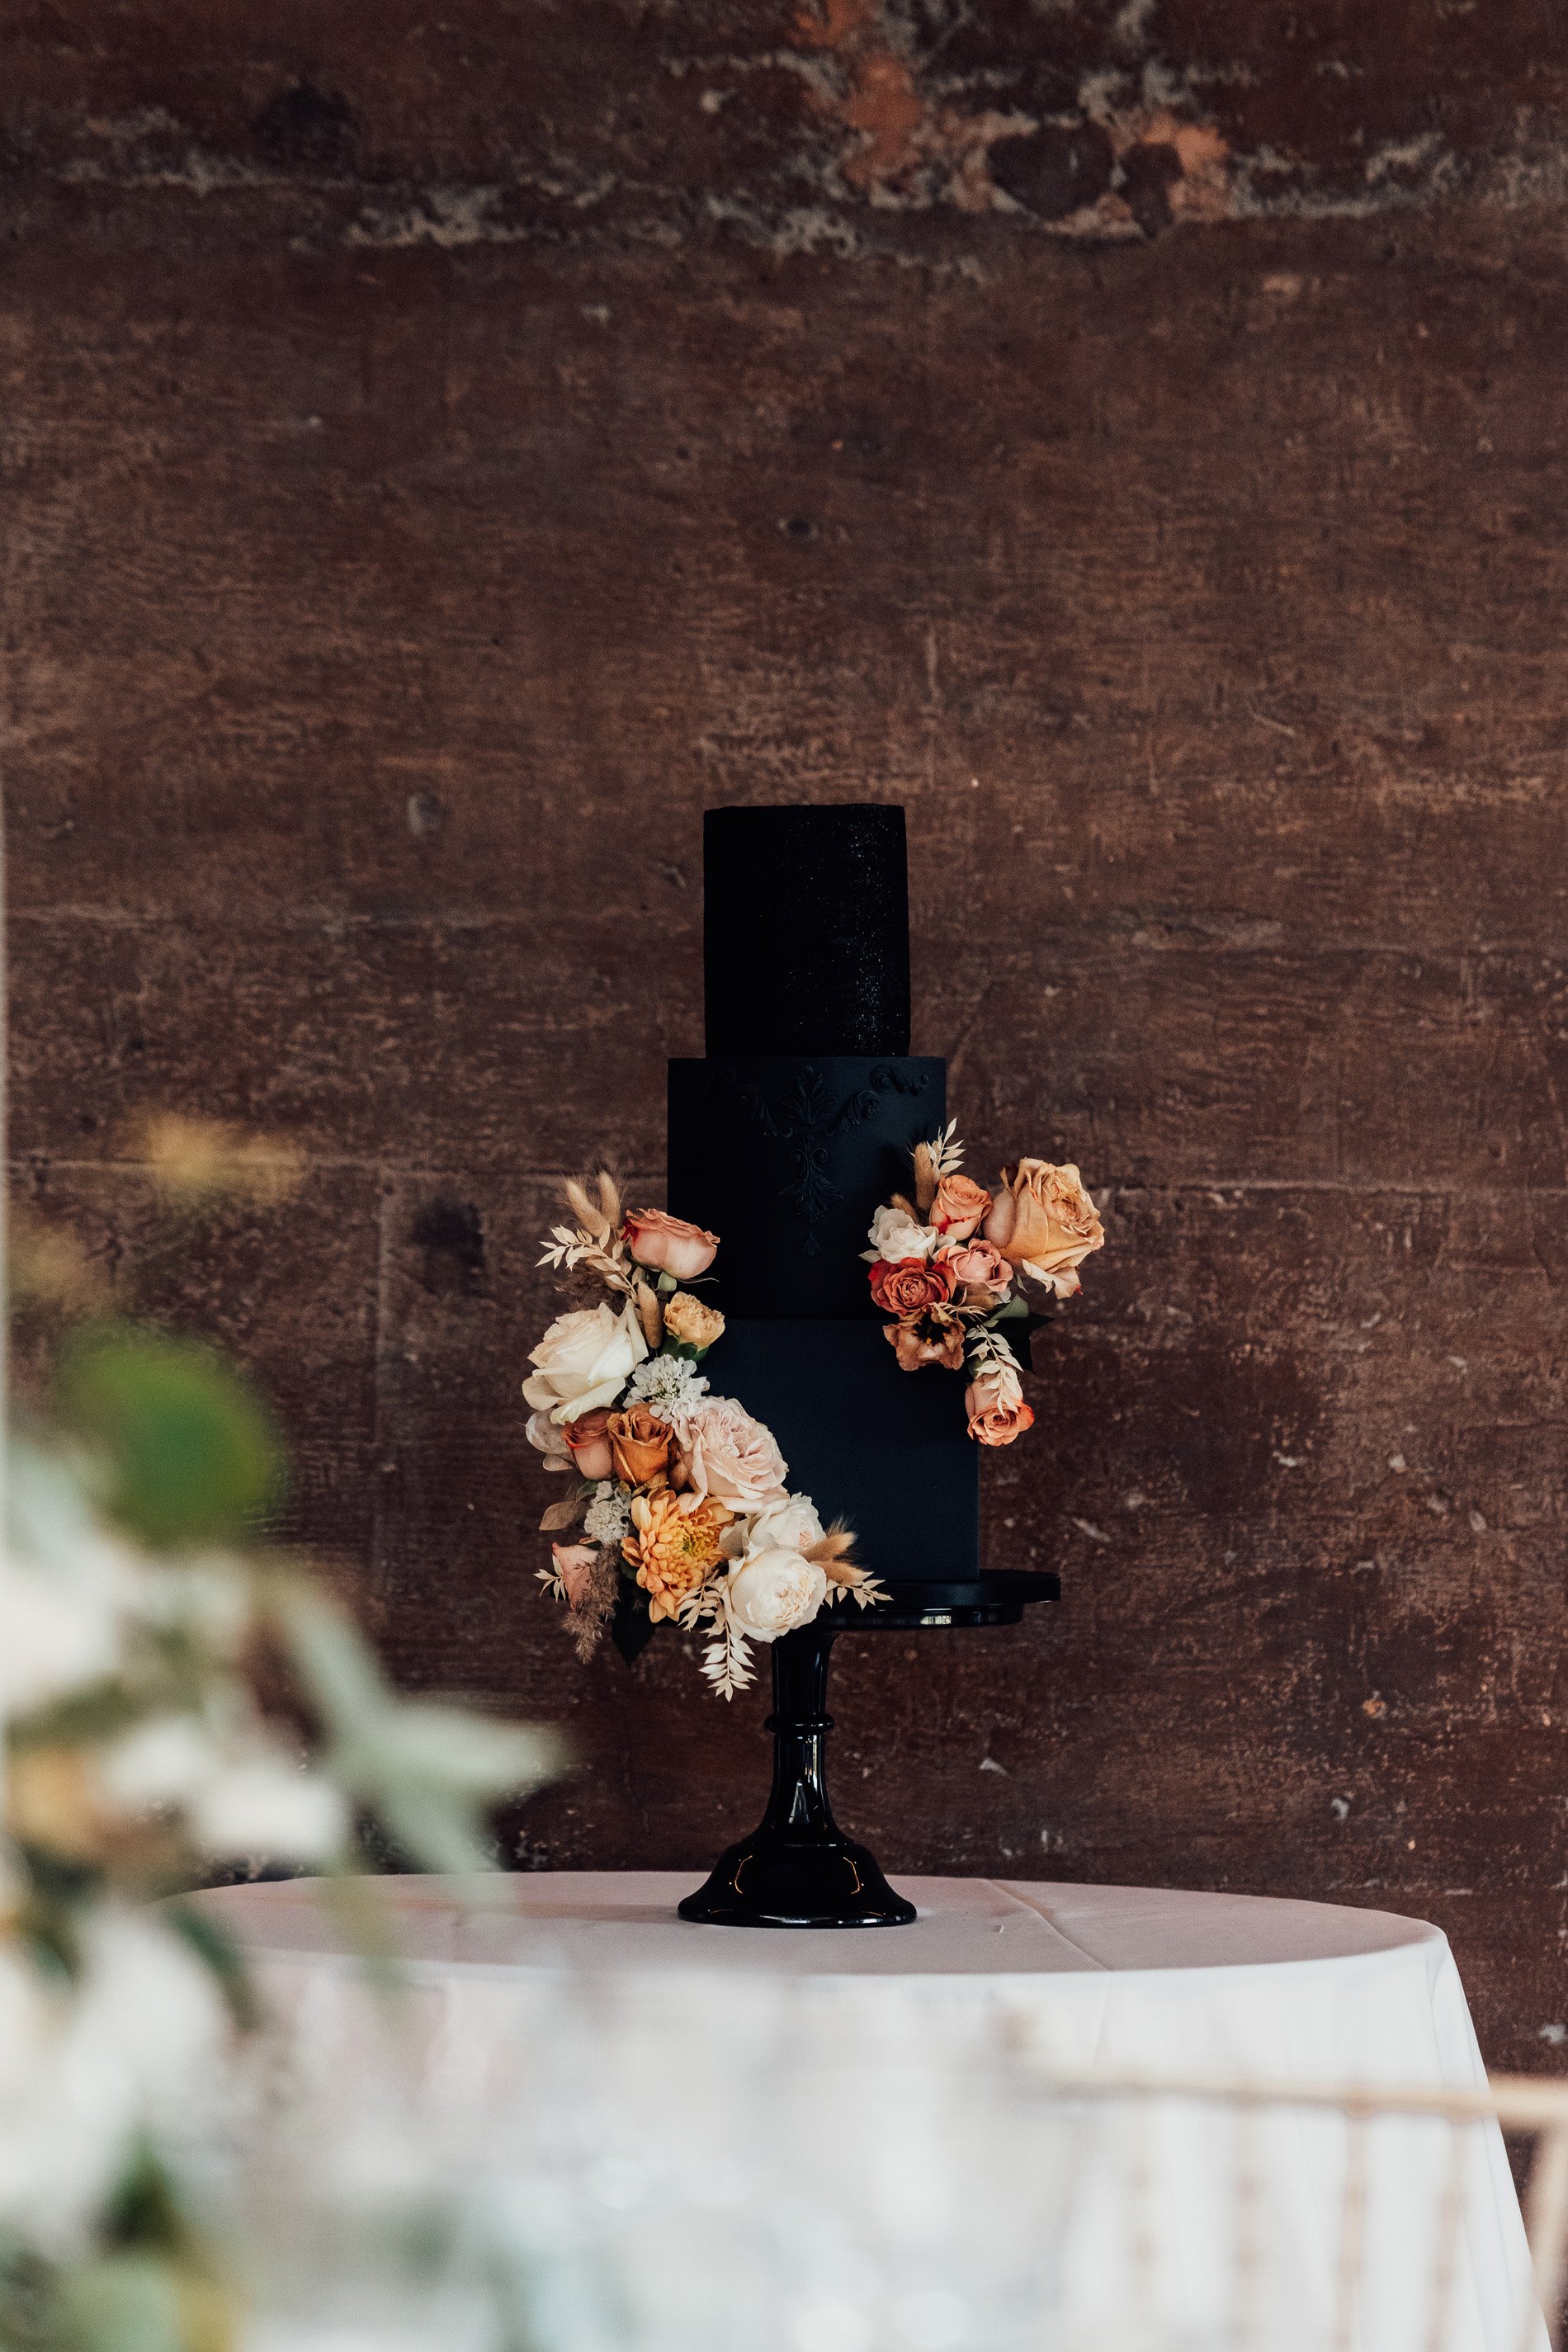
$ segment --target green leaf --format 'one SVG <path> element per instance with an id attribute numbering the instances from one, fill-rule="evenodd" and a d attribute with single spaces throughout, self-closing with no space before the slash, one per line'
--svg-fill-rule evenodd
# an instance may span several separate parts
<path id="1" fill-rule="evenodd" d="M 269 1412 L 237 1371 L 200 1342 L 125 1324 L 101 1324 L 81 1331 L 63 1350 L 58 1371 L 58 1407 L 68 1425 L 100 1444 L 109 1467 L 108 1507 L 124 1526 L 153 1547 L 164 1548 L 240 1537 L 267 1517 L 280 1500 L 287 1483 L 282 1445 Z"/>
<path id="2" fill-rule="evenodd" d="M 995 1312 L 991 1320 L 997 1323 L 1005 1318 L 1026 1317 L 1031 1311 L 1026 1297 L 1016 1293 L 1002 1306 Z"/>

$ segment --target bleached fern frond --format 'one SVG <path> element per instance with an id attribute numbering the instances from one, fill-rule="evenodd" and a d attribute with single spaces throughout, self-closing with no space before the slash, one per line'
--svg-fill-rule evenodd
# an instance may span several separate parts
<path id="1" fill-rule="evenodd" d="M 584 1228 L 559 1224 L 552 1227 L 538 1264 L 572 1272 L 581 1265 L 597 1274 L 609 1288 L 622 1294 L 629 1294 L 633 1287 L 624 1244 L 617 1236 L 606 1244 Z"/>
<path id="2" fill-rule="evenodd" d="M 917 1147 L 917 1151 L 922 1150 L 929 1154 L 933 1172 L 937 1180 L 956 1172 L 961 1168 L 964 1155 L 964 1146 L 957 1138 L 955 1118 L 926 1144 Z"/>

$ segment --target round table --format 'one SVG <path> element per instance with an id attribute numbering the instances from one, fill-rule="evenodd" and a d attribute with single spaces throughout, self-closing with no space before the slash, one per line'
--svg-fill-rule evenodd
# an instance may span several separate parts
<path id="1" fill-rule="evenodd" d="M 913 1926 L 873 1930 L 788 1932 L 684 1925 L 674 1906 L 696 1882 L 678 1873 L 552 1873 L 465 1878 L 407 1877 L 384 1881 L 430 2066 L 481 2101 L 520 2096 L 512 2062 L 538 2021 L 541 1987 L 632 1987 L 636 1999 L 614 2012 L 615 2033 L 676 2017 L 687 1987 L 710 2017 L 789 2004 L 796 2022 L 849 2017 L 851 2034 L 917 2057 L 934 2032 L 984 2020 L 988 2032 L 1026 2026 L 1030 2053 L 1064 2068 L 1233 2074 L 1294 2083 L 1484 2086 L 1484 2071 L 1453 1955 L 1436 1927 L 1375 1911 L 1225 1895 L 978 1879 L 905 1878 L 898 1885 L 918 1908 Z M 1514 2352 L 1531 2309 L 1522 2226 L 1500 2137 L 1489 2125 L 1469 2134 L 1462 2207 L 1438 2219 L 1441 2165 L 1435 2147 L 1401 2147 L 1366 2193 L 1370 2320 L 1349 2340 L 1387 2352 L 1425 2344 L 1431 2330 L 1410 2279 L 1436 2255 L 1423 2233 L 1455 2236 L 1447 2352 Z M 342 1916 L 314 1881 L 216 1889 L 198 1899 L 250 1954 L 271 2000 L 304 2033 L 342 2047 L 363 1982 Z M 1260 2124 L 1283 2217 L 1285 2273 L 1295 2316 L 1316 2313 L 1327 2344 L 1340 2267 L 1347 2157 L 1339 2118 L 1293 2112 Z M 1155 2134 L 1163 2210 L 1185 2294 L 1202 2301 L 1192 2249 L 1209 2239 L 1216 2263 L 1226 2213 L 1204 2210 L 1197 2184 L 1225 2164 L 1215 2112 L 1187 2107 Z M 1065 2259 L 1068 2271 L 1116 2270 L 1112 2181 L 1104 2213 L 1079 2210 Z"/>

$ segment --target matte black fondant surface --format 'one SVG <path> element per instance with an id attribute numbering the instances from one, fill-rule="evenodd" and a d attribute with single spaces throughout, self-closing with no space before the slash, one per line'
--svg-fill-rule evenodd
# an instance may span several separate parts
<path id="1" fill-rule="evenodd" d="M 904 1055 L 910 1045 L 910 970 L 904 811 L 892 803 L 713 808 L 704 819 L 706 1041 L 709 1055 Z"/>
<path id="2" fill-rule="evenodd" d="M 881 1201 L 911 1184 L 911 1147 L 939 1131 L 945 1118 L 944 1063 L 933 1057 L 740 1056 L 672 1060 L 668 1066 L 668 1207 L 721 1236 L 714 1286 L 702 1293 L 729 1314 L 787 1318 L 872 1316 L 863 1250 L 871 1216 Z"/>
<path id="3" fill-rule="evenodd" d="M 787 1460 L 789 1487 L 810 1494 L 826 1524 L 842 1517 L 856 1530 L 856 1557 L 884 1579 L 962 1583 L 979 1576 L 979 1449 L 966 1435 L 963 1375 L 933 1368 L 910 1374 L 900 1370 L 879 1320 L 812 1322 L 733 1319 L 701 1365 L 714 1392 L 736 1396 L 772 1429 Z"/>

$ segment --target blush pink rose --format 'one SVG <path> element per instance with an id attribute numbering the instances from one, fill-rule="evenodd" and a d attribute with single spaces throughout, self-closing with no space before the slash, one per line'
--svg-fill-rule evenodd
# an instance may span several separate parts
<path id="1" fill-rule="evenodd" d="M 597 1548 L 584 1544 L 561 1545 L 552 1543 L 552 1551 L 555 1571 L 565 1591 L 569 1607 L 575 1609 L 580 1605 L 587 1591 L 590 1578 L 597 1559 Z"/>
<path id="2" fill-rule="evenodd" d="M 719 1237 L 692 1223 L 654 1208 L 628 1212 L 622 1225 L 622 1235 L 638 1264 L 651 1270 L 668 1273 L 676 1281 L 689 1280 L 704 1273 L 711 1264 L 719 1245 Z"/>
<path id="3" fill-rule="evenodd" d="M 977 1238 L 943 1252 L 943 1260 L 965 1305 L 986 1306 L 999 1301 L 1010 1289 L 1013 1277 L 1012 1268 L 993 1243 Z"/>
<path id="4" fill-rule="evenodd" d="M 679 1424 L 679 1483 L 700 1496 L 710 1496 L 741 1514 L 784 1497 L 787 1465 L 770 1430 L 732 1399 L 711 1396 L 702 1401 Z"/>

